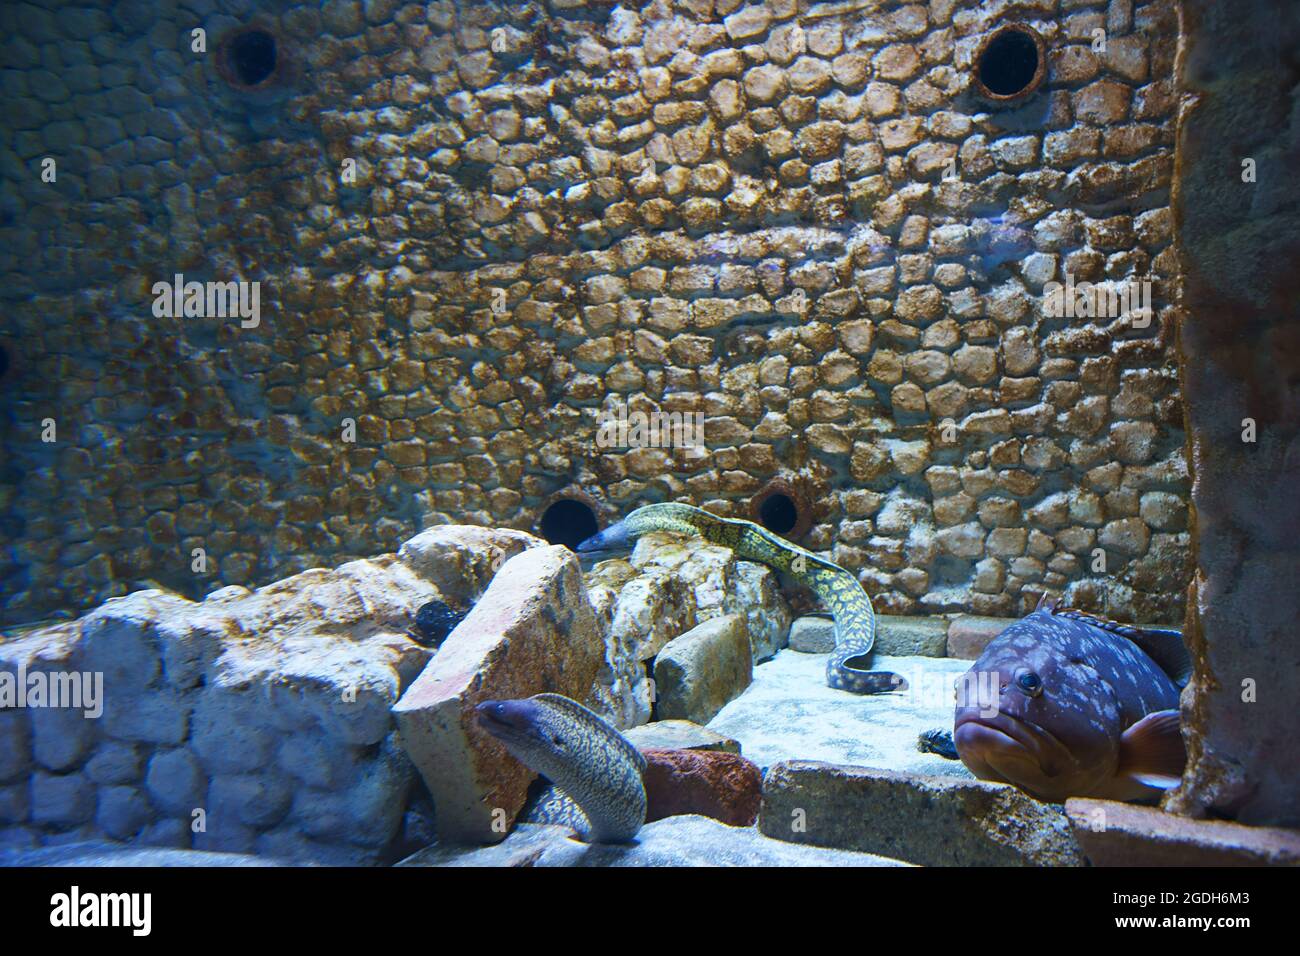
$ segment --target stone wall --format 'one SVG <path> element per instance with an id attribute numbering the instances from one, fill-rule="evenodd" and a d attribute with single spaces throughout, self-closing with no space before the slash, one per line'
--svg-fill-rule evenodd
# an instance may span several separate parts
<path id="1" fill-rule="evenodd" d="M 413 609 L 438 592 L 390 556 L 292 577 L 251 594 L 239 587 L 224 588 L 199 604 L 156 590 L 114 599 L 77 621 L 36 631 L 0 646 L 0 679 L 6 690 L 0 717 L 0 846 L 20 847 L 109 838 L 148 845 L 265 855 L 286 860 L 352 865 L 390 861 L 398 844 L 415 774 L 395 738 L 390 708 L 431 655 L 405 635 Z M 45 685 L 77 687 L 79 696 L 34 696 Z"/>
<path id="2" fill-rule="evenodd" d="M 1291 5 L 1252 0 L 1224 9 L 1220 4 L 1192 0 L 1187 5 L 1188 32 L 1181 60 L 1184 86 L 1197 95 L 1180 124 L 1180 178 L 1174 206 L 1186 276 L 1186 315 L 1180 333 L 1192 465 L 1196 565 L 1185 626 L 1196 673 L 1182 700 L 1190 762 L 1183 784 L 1168 802 L 1173 809 L 1197 815 L 1223 815 L 1249 823 L 1300 826 L 1300 756 L 1293 727 L 1294 702 L 1300 695 L 1295 630 L 1300 608 L 1300 290 L 1294 265 L 1300 260 L 1300 191 L 1292 174 L 1300 130 L 1294 108 L 1298 83 L 1293 52 L 1300 41 L 1300 11 Z"/>
<path id="3" fill-rule="evenodd" d="M 466 522 L 531 529 L 552 495 L 580 487 L 609 515 L 650 500 L 685 499 L 733 515 L 774 475 L 796 489 L 812 525 L 802 542 L 859 572 L 883 611 L 1017 614 L 1043 588 L 1124 618 L 1175 620 L 1188 574 L 1187 479 L 1170 329 L 1177 277 L 1169 216 L 1178 24 L 1174 0 L 846 2 L 686 0 L 645 3 L 274 3 L 129 1 L 46 10 L 14 3 L 0 11 L 6 140 L 0 243 L 5 452 L 0 482 L 0 589 L 7 623 L 85 607 L 152 582 L 192 596 L 390 549 L 425 523 Z M 995 106 L 974 95 L 970 66 L 982 38 L 1006 19 L 1031 23 L 1049 50 L 1044 86 L 1018 106 Z M 1155 321 L 1058 319 L 1044 315 L 1044 285 L 1069 273 L 1082 282 L 1154 275 Z M 595 440 L 600 410 L 618 405 L 704 414 L 706 456 L 654 448 L 602 449 Z M 151 286 L 173 277 L 262 282 L 259 327 L 219 318 L 154 319 Z M 277 37 L 277 72 L 253 91 L 232 88 L 218 68 L 222 38 L 250 23 Z M 190 52 L 192 27 L 207 28 L 207 53 Z M 43 158 L 57 160 L 57 181 L 40 180 Z"/>

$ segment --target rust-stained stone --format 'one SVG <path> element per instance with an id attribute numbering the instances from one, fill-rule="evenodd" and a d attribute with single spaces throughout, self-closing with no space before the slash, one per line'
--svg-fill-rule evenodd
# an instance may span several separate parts
<path id="1" fill-rule="evenodd" d="M 502 809 L 510 820 L 522 809 L 528 787 L 535 774 L 510 756 L 501 744 L 476 725 L 473 708 L 483 700 L 524 698 L 543 692 L 559 693 L 585 703 L 604 656 L 604 643 L 584 587 L 578 560 L 568 549 L 558 545 L 531 549 L 506 562 L 466 619 L 452 632 L 434 658 L 394 707 L 403 746 L 422 775 L 435 803 L 440 836 L 455 842 L 497 842 L 505 835 L 493 824 L 495 811 Z"/>
<path id="2" fill-rule="evenodd" d="M 1217 866 L 1300 865 L 1300 830 L 1271 827 L 1253 827 L 1226 821 L 1193 820 L 1151 807 L 1087 798 L 1072 798 L 1064 805 L 1074 833 L 1088 860 L 1095 866 Z"/>
<path id="3" fill-rule="evenodd" d="M 1176 242 L 1186 273 L 1178 347 L 1188 432 L 1195 572 L 1189 594 L 1185 635 L 1194 663 L 1194 678 L 1182 695 L 1182 714 L 1190 759 L 1181 786 L 1166 799 L 1166 808 L 1193 815 L 1221 814 L 1252 824 L 1300 826 L 1300 741 L 1295 732 L 1295 706 L 1300 697 L 1300 670 L 1296 666 L 1295 632 L 1300 615 L 1300 457 L 1300 406 L 1295 397 L 1300 373 L 1300 271 L 1278 265 L 1300 261 L 1300 189 L 1294 177 L 1242 179 L 1243 158 L 1255 158 L 1260 169 L 1292 148 L 1295 139 L 1294 86 L 1282 54 L 1300 40 L 1300 10 L 1259 0 L 1242 0 L 1229 10 L 1211 0 L 1186 0 L 1183 6 L 1187 34 L 1181 81 L 1198 100 L 1183 113 L 1178 133 L 1179 171 L 1172 194 Z M 1255 422 L 1256 441 L 1242 441 L 1243 420 Z M 1271 118 L 1268 123 L 1242 122 L 1242 116 Z"/>
<path id="4" fill-rule="evenodd" d="M 761 800 L 762 776 L 758 766 L 738 754 L 715 750 L 682 750 L 659 748 L 641 748 L 647 764 L 644 776 L 647 799 L 647 823 L 678 814 L 697 814 L 713 818 L 731 826 L 751 826 L 757 818 Z"/>

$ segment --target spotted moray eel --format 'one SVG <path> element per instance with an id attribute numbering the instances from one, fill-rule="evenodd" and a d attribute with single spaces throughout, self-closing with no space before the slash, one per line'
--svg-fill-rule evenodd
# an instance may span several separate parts
<path id="1" fill-rule="evenodd" d="M 760 562 L 788 574 L 813 589 L 834 619 L 835 648 L 827 664 L 826 679 L 829 687 L 857 694 L 872 694 L 905 689 L 906 681 L 897 673 L 867 670 L 878 626 L 871 601 L 854 574 L 775 535 L 752 521 L 719 517 L 696 507 L 677 503 L 661 503 L 636 509 L 621 521 L 578 545 L 579 552 L 588 553 L 623 548 L 648 532 L 672 532 L 699 537 L 711 543 L 730 548 L 739 558 Z"/>
<path id="2" fill-rule="evenodd" d="M 526 699 L 485 701 L 475 707 L 479 725 L 501 741 L 508 751 L 530 769 L 545 776 L 556 786 L 523 818 L 525 822 L 558 824 L 573 829 L 587 842 L 616 843 L 631 841 L 646 820 L 647 802 L 643 779 L 646 763 L 644 756 L 621 734 L 588 708 L 560 694 L 544 693 Z"/>

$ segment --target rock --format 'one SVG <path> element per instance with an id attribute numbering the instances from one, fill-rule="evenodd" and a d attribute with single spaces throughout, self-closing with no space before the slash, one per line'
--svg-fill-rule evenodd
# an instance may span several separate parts
<path id="1" fill-rule="evenodd" d="M 736 754 L 717 751 L 676 750 L 660 748 L 649 748 L 642 751 L 648 762 L 644 778 L 647 797 L 647 822 L 682 814 L 697 814 L 715 819 L 730 826 L 752 826 L 756 820 L 761 800 L 762 776 L 758 766 Z"/>
<path id="2" fill-rule="evenodd" d="M 884 854 L 922 865 L 988 866 L 1077 866 L 1085 862 L 1062 807 L 1040 802 L 1008 785 L 806 761 L 786 761 L 772 768 L 765 779 L 759 826 L 762 833 L 781 840 Z"/>
<path id="3" fill-rule="evenodd" d="M 94 721 L 87 718 L 82 710 L 59 707 L 41 707 L 30 710 L 33 752 L 37 762 L 50 770 L 59 771 L 67 770 L 78 764 L 92 746 Z"/>
<path id="4" fill-rule="evenodd" d="M 146 785 L 154 804 L 178 817 L 185 817 L 202 805 L 208 782 L 192 753 L 186 747 L 170 750 L 160 750 L 150 759 L 146 776 Z"/>
<path id="5" fill-rule="evenodd" d="M 474 849 L 434 846 L 403 860 L 399 866 L 536 867 L 648 867 L 657 866 L 702 867 L 781 866 L 822 867 L 902 866 L 906 864 L 869 854 L 805 846 L 769 839 L 752 827 L 731 827 L 702 816 L 674 816 L 645 825 L 631 844 L 587 844 L 574 839 L 566 829 L 556 826 L 525 824 L 516 828 L 504 842 L 492 847 Z"/>
<path id="6" fill-rule="evenodd" d="M 159 848 L 144 848 L 104 842 L 82 842 L 49 847 L 0 853 L 0 867 L 71 867 L 78 868 L 101 867 L 266 867 L 296 865 L 288 861 L 242 854 Z"/>
<path id="7" fill-rule="evenodd" d="M 118 839 L 128 840 L 135 836 L 153 817 L 153 811 L 145 794 L 136 788 L 124 786 L 104 787 L 99 794 L 96 822 L 102 830 Z"/>
<path id="8" fill-rule="evenodd" d="M 0 711 L 0 783 L 23 779 L 31 767 L 31 758 L 29 742 L 30 732 L 30 725 L 26 715 L 13 711 Z"/>
<path id="9" fill-rule="evenodd" d="M 112 741 L 107 741 L 100 746 L 86 764 L 87 775 L 98 784 L 121 784 L 138 782 L 143 777 L 143 766 L 140 749 L 136 746 Z"/>
<path id="10" fill-rule="evenodd" d="M 686 720 L 660 720 L 625 730 L 622 734 L 639 749 L 657 748 L 679 750 L 721 751 L 740 754 L 740 746 L 738 742 L 705 727 Z"/>
<path id="11" fill-rule="evenodd" d="M 732 551 L 698 539 L 654 532 L 639 539 L 629 559 L 598 561 L 585 576 L 588 592 L 603 628 L 608 666 L 592 689 L 593 708 L 621 730 L 646 722 L 651 716 L 651 685 L 645 665 L 669 642 L 703 621 L 726 614 L 742 614 L 746 620 L 752 657 L 756 661 L 770 657 L 787 642 L 791 612 L 778 587 L 776 573 L 764 565 L 736 560 Z"/>
<path id="12" fill-rule="evenodd" d="M 1140 555 L 1146 552 L 1150 537 L 1149 527 L 1139 518 L 1131 517 L 1110 522 L 1103 526 L 1098 536 L 1099 543 L 1109 549 L 1114 549 L 1122 553 L 1132 555 Z"/>
<path id="13" fill-rule="evenodd" d="M 694 625 L 697 615 L 693 591 L 688 583 L 668 569 L 651 567 L 639 569 L 624 560 L 600 563 L 586 578 L 589 595 L 601 621 L 610 673 L 609 678 L 593 688 L 593 707 L 617 727 L 624 728 L 649 720 L 652 706 L 650 682 L 647 677 L 646 665 L 669 641 Z"/>
<path id="14" fill-rule="evenodd" d="M 871 667 L 900 673 L 910 682 L 908 692 L 857 696 L 829 688 L 825 681 L 826 656 L 786 651 L 754 669 L 754 681 L 745 693 L 722 709 L 708 725 L 709 729 L 736 739 L 747 757 L 764 768 L 783 760 L 804 758 L 970 778 L 970 773 L 959 761 L 950 761 L 916 750 L 918 734 L 931 729 L 952 727 L 955 681 L 969 666 L 968 662 L 928 657 L 875 657 Z"/>
<path id="15" fill-rule="evenodd" d="M 443 525 L 429 528 L 402 544 L 398 552 L 398 559 L 419 576 L 433 583 L 444 601 L 456 606 L 467 606 L 481 592 L 506 560 L 527 549 L 545 546 L 544 540 L 521 531 L 493 529 L 467 525 Z"/>
<path id="16" fill-rule="evenodd" d="M 922 656 L 945 657 L 947 622 L 940 618 L 877 614 L 876 653 L 892 656 Z M 832 618 L 809 615 L 795 621 L 790 630 L 790 649 L 805 653 L 830 653 L 834 648 L 834 626 Z"/>
<path id="17" fill-rule="evenodd" d="M 826 654 L 833 651 L 835 644 L 833 619 L 829 617 L 815 616 L 804 616 L 795 620 L 791 626 L 789 637 L 789 649 L 802 653 L 817 654 Z"/>
<path id="18" fill-rule="evenodd" d="M 974 660 L 978 658 L 988 644 L 1016 620 L 1011 618 L 989 617 L 963 614 L 953 618 L 948 627 L 947 640 L 947 657 Z"/>
<path id="19" fill-rule="evenodd" d="M 767 660 L 787 645 L 791 614 L 781 593 L 776 572 L 766 566 L 746 561 L 737 561 L 730 593 L 724 598 L 723 605 L 728 613 L 738 613 L 744 615 L 754 663 Z"/>
<path id="20" fill-rule="evenodd" d="M 522 808 L 533 773 L 508 754 L 502 745 L 477 726 L 472 709 L 482 700 L 524 698 L 543 692 L 559 693 L 585 703 L 604 656 L 604 644 L 583 585 L 577 558 L 565 547 L 558 545 L 529 549 L 506 562 L 465 620 L 393 708 L 404 747 L 421 774 L 436 804 L 439 833 L 443 839 L 470 842 L 495 842 L 503 835 L 493 827 L 495 810 L 503 810 L 511 820 Z"/>
<path id="21" fill-rule="evenodd" d="M 32 821 L 36 823 L 52 824 L 64 828 L 88 822 L 94 813 L 96 800 L 94 786 L 82 774 L 52 775 L 37 771 L 31 778 L 30 791 Z"/>
<path id="22" fill-rule="evenodd" d="M 659 716 L 669 719 L 680 718 L 704 724 L 724 706 L 739 695 L 751 683 L 753 663 L 745 618 L 730 614 L 703 623 L 668 643 L 655 658 L 654 670 L 657 696 L 656 705 Z"/>
<path id="23" fill-rule="evenodd" d="M 771 12 L 762 5 L 750 5 L 724 18 L 723 23 L 729 37 L 734 40 L 739 40 L 765 33 L 771 20 Z"/>
<path id="24" fill-rule="evenodd" d="M 889 615 L 877 614 L 878 627 L 875 648 L 877 653 L 896 657 L 911 656 L 944 657 L 948 625 L 944 619 L 931 617 Z"/>
<path id="25" fill-rule="evenodd" d="M 1088 798 L 1072 798 L 1064 805 L 1075 835 L 1088 860 L 1095 866 L 1189 866 L 1212 867 L 1254 865 L 1300 866 L 1300 830 L 1271 827 L 1253 827 L 1226 821 L 1190 819 L 1155 808 Z"/>

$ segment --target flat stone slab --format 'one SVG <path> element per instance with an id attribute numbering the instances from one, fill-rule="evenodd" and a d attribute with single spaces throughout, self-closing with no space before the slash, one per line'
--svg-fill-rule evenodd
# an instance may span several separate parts
<path id="1" fill-rule="evenodd" d="M 963 614 L 955 616 L 948 627 L 946 651 L 949 657 L 970 660 L 977 659 L 989 643 L 1018 619 Z"/>
<path id="2" fill-rule="evenodd" d="M 657 721 L 624 730 L 623 735 L 640 750 L 650 748 L 700 750 L 714 750 L 740 754 L 741 748 L 737 741 L 691 721 L 674 719 Z"/>
<path id="3" fill-rule="evenodd" d="M 1009 785 L 804 761 L 789 761 L 771 768 L 765 780 L 758 827 L 765 834 L 782 840 L 875 853 L 926 866 L 1080 866 L 1085 862 L 1062 805 L 1041 803 Z"/>
<path id="4" fill-rule="evenodd" d="M 890 615 L 877 614 L 878 625 L 875 651 L 880 654 L 895 656 L 913 656 L 944 657 L 946 653 L 948 622 L 942 617 Z"/>
<path id="5" fill-rule="evenodd" d="M 948 621 L 943 617 L 892 615 L 877 614 L 878 627 L 875 648 L 876 653 L 891 656 L 919 656 L 942 657 L 946 655 Z M 789 648 L 804 653 L 830 653 L 834 647 L 834 623 L 831 617 L 819 615 L 806 615 L 795 620 L 790 629 Z"/>
<path id="6" fill-rule="evenodd" d="M 244 854 L 148 847 L 138 847 L 102 842 L 90 842 L 0 853 L 0 867 L 268 867 L 301 865 L 290 861 Z"/>
<path id="7" fill-rule="evenodd" d="M 827 654 L 834 649 L 834 621 L 829 617 L 814 615 L 806 615 L 793 621 L 789 634 L 789 648 L 800 653 Z"/>
<path id="8" fill-rule="evenodd" d="M 572 838 L 569 830 L 557 826 L 521 824 L 500 844 L 484 848 L 432 847 L 410 856 L 398 866 L 512 867 L 516 866 L 573 867 L 634 867 L 657 866 L 698 867 L 794 866 L 801 867 L 895 867 L 907 864 L 871 854 L 807 846 L 766 838 L 753 827 L 730 827 L 706 817 L 687 815 L 666 818 L 643 827 L 635 842 L 623 845 L 583 843 Z"/>
<path id="9" fill-rule="evenodd" d="M 1074 833 L 1090 862 L 1096 866 L 1219 866 L 1300 865 L 1300 830 L 1271 827 L 1254 827 L 1226 821 L 1191 819 L 1150 807 L 1086 798 L 1071 798 L 1065 806 Z"/>
<path id="10" fill-rule="evenodd" d="M 755 666 L 753 683 L 706 725 L 710 730 L 739 741 L 743 754 L 763 768 L 784 760 L 805 759 L 973 779 L 963 764 L 916 750 L 918 734 L 937 728 L 952 730 L 954 681 L 969 669 L 970 662 L 944 658 L 875 656 L 872 667 L 901 673 L 909 682 L 909 690 L 877 695 L 857 695 L 829 688 L 825 682 L 826 655 L 811 655 L 783 649 L 772 660 Z"/>

